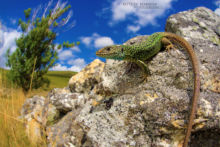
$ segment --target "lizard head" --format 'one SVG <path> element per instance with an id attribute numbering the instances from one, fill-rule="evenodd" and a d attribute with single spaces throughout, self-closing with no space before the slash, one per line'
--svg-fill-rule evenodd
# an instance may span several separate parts
<path id="1" fill-rule="evenodd" d="M 103 48 L 102 48 L 96 52 L 96 55 L 100 57 L 111 59 L 115 59 L 122 60 L 124 57 L 124 49 L 122 45 L 113 45 L 111 46 L 107 46 Z"/>

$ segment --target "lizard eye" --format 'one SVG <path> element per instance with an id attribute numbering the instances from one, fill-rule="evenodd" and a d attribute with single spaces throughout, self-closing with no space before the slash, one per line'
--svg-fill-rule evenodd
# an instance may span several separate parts
<path id="1" fill-rule="evenodd" d="M 108 47 L 106 49 L 107 51 L 111 51 L 109 50 L 112 48 Z"/>

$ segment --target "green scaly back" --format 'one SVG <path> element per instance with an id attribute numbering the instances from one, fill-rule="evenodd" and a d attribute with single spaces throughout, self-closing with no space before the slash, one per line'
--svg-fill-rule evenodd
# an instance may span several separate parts
<path id="1" fill-rule="evenodd" d="M 122 45 L 123 48 L 125 48 L 124 51 L 125 56 L 124 58 L 128 60 L 136 60 L 138 59 L 143 61 L 148 59 L 158 53 L 162 46 L 161 39 L 163 38 L 163 34 L 159 32 L 151 35 L 143 42 L 142 43 L 129 46 L 130 45 Z"/>

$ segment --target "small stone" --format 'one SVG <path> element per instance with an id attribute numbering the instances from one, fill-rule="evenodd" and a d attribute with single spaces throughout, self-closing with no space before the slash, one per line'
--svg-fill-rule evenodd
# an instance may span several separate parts
<path id="1" fill-rule="evenodd" d="M 92 106 L 96 106 L 100 104 L 100 103 L 95 100 L 92 101 Z"/>
<path id="2" fill-rule="evenodd" d="M 144 101 L 140 101 L 140 105 L 144 105 L 145 102 Z"/>

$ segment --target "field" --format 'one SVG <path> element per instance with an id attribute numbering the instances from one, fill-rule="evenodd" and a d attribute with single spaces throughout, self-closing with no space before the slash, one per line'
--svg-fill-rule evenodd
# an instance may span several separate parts
<path id="1" fill-rule="evenodd" d="M 46 96 L 49 91 L 54 88 L 62 88 L 67 86 L 68 84 L 68 82 L 71 76 L 72 77 L 75 73 L 76 75 L 76 72 L 68 71 L 49 71 L 46 75 L 46 76 L 50 81 L 50 86 L 48 87 L 44 87 L 37 89 L 32 90 L 32 91 L 29 95 L 29 96 L 33 96 L 34 95 L 39 94 L 43 96 Z"/>
<path id="2" fill-rule="evenodd" d="M 26 132 L 25 134 L 24 122 L 18 118 L 22 106 L 26 98 L 38 94 L 36 95 L 41 95 L 46 96 L 49 91 L 54 88 L 62 88 L 66 86 L 67 86 L 70 77 L 75 74 L 75 72 L 67 71 L 49 71 L 46 76 L 50 81 L 50 86 L 32 90 L 31 92 L 27 94 L 27 96 L 24 95 L 21 89 L 16 89 L 12 88 L 13 84 L 13 83 L 8 82 L 6 78 L 7 70 L 0 69 L 0 127 L 1 125 L 0 134 L 0 147 L 42 147 L 46 146 L 46 142 L 45 140 L 41 140 L 38 144 L 32 144 L 30 140 L 28 138 Z"/>

